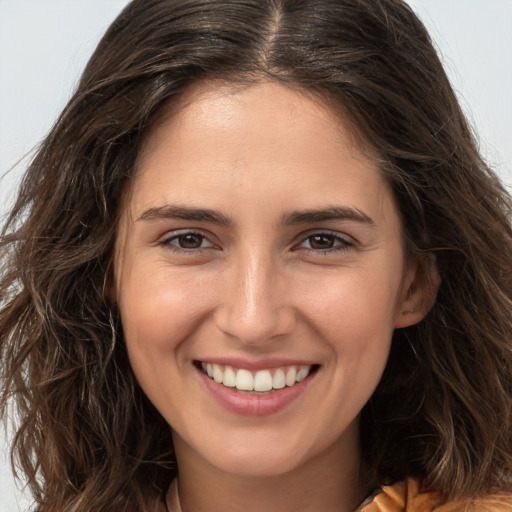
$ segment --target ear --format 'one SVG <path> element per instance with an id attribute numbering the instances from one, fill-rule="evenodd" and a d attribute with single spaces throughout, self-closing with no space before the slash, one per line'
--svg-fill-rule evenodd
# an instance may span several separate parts
<path id="1" fill-rule="evenodd" d="M 397 311 L 395 323 L 395 328 L 407 327 L 419 323 L 427 314 L 434 305 L 441 281 L 433 255 L 424 255 L 416 257 L 411 257 L 407 265 L 406 272 L 404 277 L 400 303 L 397 306 Z"/>

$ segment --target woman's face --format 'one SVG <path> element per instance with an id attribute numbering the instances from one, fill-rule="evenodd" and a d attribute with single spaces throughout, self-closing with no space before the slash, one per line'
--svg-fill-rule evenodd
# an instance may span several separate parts
<path id="1" fill-rule="evenodd" d="M 356 465 L 358 457 L 358 415 L 380 380 L 388 356 L 393 329 L 416 321 L 411 305 L 416 263 L 405 261 L 399 216 L 389 188 L 376 167 L 353 143 L 349 127 L 316 100 L 277 83 L 263 83 L 246 88 L 202 84 L 191 90 L 148 137 L 139 158 L 132 189 L 127 191 L 116 247 L 116 285 L 125 338 L 133 371 L 146 394 L 172 427 L 178 460 L 199 460 L 204 467 L 245 475 L 277 475 L 335 455 L 336 460 Z"/>

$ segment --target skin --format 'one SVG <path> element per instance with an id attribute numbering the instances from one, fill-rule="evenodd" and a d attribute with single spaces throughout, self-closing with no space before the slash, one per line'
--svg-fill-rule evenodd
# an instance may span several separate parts
<path id="1" fill-rule="evenodd" d="M 352 511 L 374 484 L 362 478 L 357 417 L 379 382 L 388 357 L 393 330 L 420 321 L 428 309 L 417 260 L 405 257 L 400 218 L 390 190 L 375 164 L 352 141 L 349 123 L 331 113 L 318 99 L 271 81 L 240 87 L 209 83 L 194 86 L 149 134 L 138 160 L 135 178 L 125 197 L 116 247 L 115 273 L 117 298 L 132 367 L 143 390 L 172 427 L 179 468 L 179 494 L 184 511 L 260 511 L 263 502 L 267 511 Z M 205 389 L 195 362 L 218 357 L 241 357 L 252 362 L 271 357 L 301 359 L 320 366 L 304 392 L 282 411 L 261 417 L 248 417 L 230 412 L 218 404 Z M 176 209 L 207 209 L 223 218 L 175 218 Z M 338 207 L 336 218 L 297 217 L 291 222 L 292 213 L 326 209 Z"/>

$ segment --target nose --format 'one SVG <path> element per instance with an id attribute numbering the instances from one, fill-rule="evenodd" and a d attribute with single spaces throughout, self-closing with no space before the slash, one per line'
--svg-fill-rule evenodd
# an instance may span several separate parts
<path id="1" fill-rule="evenodd" d="M 221 300 L 215 312 L 215 319 L 217 327 L 226 334 L 247 345 L 262 345 L 269 341 L 292 332 L 295 326 L 296 317 L 290 294 L 290 288 L 281 265 L 270 256 L 263 256 L 252 253 L 236 259 L 230 266 L 230 271 L 223 276 Z"/>

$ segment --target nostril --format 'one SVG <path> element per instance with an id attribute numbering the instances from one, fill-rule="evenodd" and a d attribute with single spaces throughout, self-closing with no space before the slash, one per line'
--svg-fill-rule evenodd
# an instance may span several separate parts
<path id="1" fill-rule="evenodd" d="M 296 323 L 295 314 L 291 308 L 279 306 L 274 306 L 267 309 L 261 308 L 257 311 L 241 311 L 236 309 L 230 310 L 226 309 L 217 311 L 215 319 L 216 325 L 222 332 L 244 344 L 251 345 L 259 345 L 264 344 L 270 341 L 274 342 L 276 338 L 293 333 Z"/>

